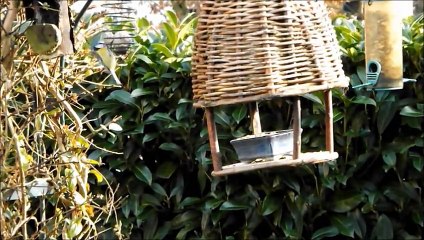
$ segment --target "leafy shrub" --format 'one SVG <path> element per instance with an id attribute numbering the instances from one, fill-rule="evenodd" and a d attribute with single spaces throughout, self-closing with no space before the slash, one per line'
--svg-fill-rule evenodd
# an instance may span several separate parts
<path id="1" fill-rule="evenodd" d="M 120 199 L 117 219 L 106 221 L 104 226 L 118 224 L 122 229 L 114 232 L 134 239 L 195 238 L 228 239 L 265 239 L 270 238 L 319 239 L 327 237 L 349 237 L 373 239 L 404 238 L 418 239 L 422 235 L 423 215 L 422 195 L 424 158 L 423 153 L 424 100 L 423 95 L 422 18 L 406 20 L 404 27 L 405 77 L 418 79 L 415 84 L 406 84 L 403 90 L 388 92 L 369 92 L 362 89 L 344 91 L 334 88 L 334 129 L 336 150 L 341 155 L 336 162 L 314 166 L 306 166 L 242 174 L 219 179 L 210 177 L 211 164 L 203 111 L 192 107 L 191 97 L 190 64 L 192 33 L 197 19 L 190 15 L 180 22 L 172 12 L 167 12 L 167 20 L 159 31 L 153 30 L 145 19 L 137 21 L 137 44 L 129 56 L 127 66 L 121 69 L 121 76 L 125 85 L 123 89 L 105 91 L 94 97 L 86 99 L 86 106 L 92 105 L 90 116 L 97 117 L 96 126 L 104 126 L 95 139 L 96 145 L 122 154 L 96 150 L 89 155 L 91 159 L 101 158 L 104 165 L 99 169 L 116 189 L 115 197 Z M 363 28 L 361 22 L 339 17 L 334 23 L 342 50 L 346 74 L 350 76 L 352 85 L 359 85 L 364 79 Z M 302 100 L 303 151 L 324 147 L 324 110 L 322 93 L 306 94 Z M 221 146 L 226 162 L 233 162 L 236 156 L 228 143 L 230 139 L 246 135 L 249 131 L 246 105 L 217 108 L 216 115 Z M 261 103 L 260 108 L 264 128 L 268 130 L 288 128 L 290 121 L 290 98 Z M 103 186 L 93 181 L 92 189 L 100 194 Z M 113 238 L 110 231 L 104 237 Z"/>

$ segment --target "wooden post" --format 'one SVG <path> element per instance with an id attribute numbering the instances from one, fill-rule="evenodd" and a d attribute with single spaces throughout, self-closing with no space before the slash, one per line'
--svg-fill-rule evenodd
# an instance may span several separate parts
<path id="1" fill-rule="evenodd" d="M 213 109 L 211 108 L 206 108 L 205 111 L 206 115 L 207 125 L 209 140 L 211 151 L 211 155 L 213 166 L 214 171 L 218 171 L 222 170 L 222 167 L 221 156 L 219 148 L 218 139 L 214 117 Z"/>
<path id="2" fill-rule="evenodd" d="M 325 135 L 326 141 L 326 150 L 330 152 L 330 153 L 334 152 L 333 132 L 333 117 L 332 98 L 332 94 L 331 90 L 328 90 L 324 92 L 325 110 L 325 121 L 326 131 Z"/>
<path id="3" fill-rule="evenodd" d="M 258 102 L 253 102 L 255 103 L 249 103 L 249 109 L 251 121 L 251 126 L 253 130 L 254 135 L 258 135 L 262 132 L 260 118 L 259 110 L 258 106 Z"/>
<path id="4" fill-rule="evenodd" d="M 295 97 L 294 99 L 293 118 L 293 158 L 294 160 L 299 158 L 301 153 L 301 110 L 300 97 Z"/>

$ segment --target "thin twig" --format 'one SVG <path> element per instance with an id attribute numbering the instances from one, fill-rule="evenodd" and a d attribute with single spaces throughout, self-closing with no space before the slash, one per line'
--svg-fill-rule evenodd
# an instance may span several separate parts
<path id="1" fill-rule="evenodd" d="M 22 195 L 21 196 L 21 202 L 22 204 L 21 209 L 21 213 L 23 221 L 26 221 L 27 218 L 26 209 L 27 202 L 26 201 L 26 196 L 25 179 L 25 175 L 22 163 L 21 161 L 26 157 L 22 156 L 20 143 L 14 127 L 12 118 L 7 118 L 7 122 L 9 130 L 13 140 L 15 148 L 17 161 L 18 162 L 19 172 L 21 180 L 21 184 L 20 186 Z M 22 225 L 22 231 L 23 239 L 26 240 L 27 238 L 27 229 L 26 222 Z M 5 109 L 6 111 L 6 117 L 7 115 L 7 109 Z"/>

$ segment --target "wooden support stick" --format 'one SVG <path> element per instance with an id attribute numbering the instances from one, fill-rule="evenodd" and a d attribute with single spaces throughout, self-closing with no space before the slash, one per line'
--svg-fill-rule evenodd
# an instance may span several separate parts
<path id="1" fill-rule="evenodd" d="M 255 102 L 253 103 L 249 103 L 249 109 L 251 121 L 251 126 L 253 130 L 254 135 L 258 135 L 262 132 L 260 118 L 258 103 L 259 102 Z"/>
<path id="2" fill-rule="evenodd" d="M 213 109 L 211 108 L 206 108 L 205 110 L 206 116 L 208 133 L 210 146 L 211 150 L 211 154 L 213 166 L 214 171 L 218 171 L 222 170 L 222 165 L 220 152 L 219 148 L 218 139 L 214 117 Z"/>
<path id="3" fill-rule="evenodd" d="M 295 97 L 294 99 L 293 118 L 293 159 L 297 159 L 300 157 L 301 149 L 301 110 L 300 97 Z"/>
<path id="4" fill-rule="evenodd" d="M 333 117 L 332 98 L 332 94 L 331 90 L 328 90 L 324 92 L 325 110 L 325 121 L 326 131 L 325 135 L 326 141 L 326 150 L 331 153 L 334 152 L 333 130 Z"/>

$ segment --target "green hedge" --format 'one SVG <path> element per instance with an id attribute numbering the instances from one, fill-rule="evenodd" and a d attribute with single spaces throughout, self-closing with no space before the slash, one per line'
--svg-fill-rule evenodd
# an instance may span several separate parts
<path id="1" fill-rule="evenodd" d="M 416 83 L 405 84 L 404 90 L 376 92 L 361 89 L 333 90 L 334 126 L 335 148 L 341 157 L 332 163 L 242 174 L 219 179 L 211 177 L 211 162 L 203 111 L 192 107 L 190 67 L 192 37 L 196 19 L 191 15 L 181 22 L 169 11 L 160 31 L 153 30 L 143 18 L 137 22 L 137 42 L 120 74 L 125 86 L 121 89 L 104 91 L 93 97 L 86 97 L 83 102 L 89 111 L 89 117 L 97 119 L 92 125 L 107 125 L 115 116 L 122 116 L 115 124 L 95 137 L 95 145 L 124 154 L 117 155 L 94 149 L 88 158 L 101 159 L 104 165 L 99 168 L 111 185 L 118 188 L 114 198 L 122 198 L 117 207 L 118 219 L 112 218 L 100 224 L 105 228 L 115 228 L 102 234 L 106 240 L 120 235 L 140 239 L 206 238 L 211 239 L 319 239 L 331 237 L 378 239 L 419 239 L 423 233 L 424 209 L 422 199 L 424 154 L 423 149 L 424 127 L 423 32 L 423 17 L 406 19 L 404 26 L 404 77 L 417 79 Z M 364 59 L 363 28 L 360 22 L 340 17 L 334 23 L 342 51 L 345 70 L 353 85 L 361 84 L 364 79 Z M 324 149 L 324 109 L 322 92 L 302 96 L 302 151 Z M 235 162 L 236 156 L 228 141 L 250 133 L 246 105 L 218 108 L 215 114 L 222 151 L 226 163 Z M 283 99 L 259 103 L 264 130 L 284 129 L 289 127 L 291 116 L 291 99 Z M 100 196 L 105 190 L 105 182 L 97 183 L 93 177 L 91 189 Z"/>

